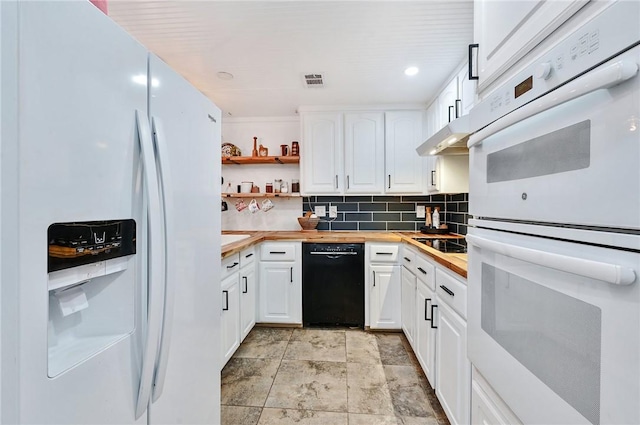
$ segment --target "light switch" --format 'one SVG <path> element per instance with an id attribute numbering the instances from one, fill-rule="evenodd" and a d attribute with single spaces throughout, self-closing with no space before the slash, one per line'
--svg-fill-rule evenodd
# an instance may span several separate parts
<path id="1" fill-rule="evenodd" d="M 319 217 L 325 217 L 326 215 L 326 207 L 324 206 L 316 206 L 315 209 L 315 214 Z"/>
<path id="2" fill-rule="evenodd" d="M 425 218 L 425 206 L 423 205 L 416 205 L 416 218 Z"/>

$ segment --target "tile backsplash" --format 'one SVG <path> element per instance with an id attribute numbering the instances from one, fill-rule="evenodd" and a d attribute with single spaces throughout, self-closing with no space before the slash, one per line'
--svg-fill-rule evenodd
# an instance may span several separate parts
<path id="1" fill-rule="evenodd" d="M 466 234 L 468 219 L 468 193 L 461 194 L 412 196 L 313 196 L 303 197 L 303 213 L 309 210 L 313 211 L 316 206 L 325 206 L 328 214 L 329 205 L 337 205 L 338 215 L 336 219 L 324 217 L 318 226 L 318 230 L 363 230 L 386 231 L 416 231 L 425 224 L 425 219 L 416 217 L 416 205 L 423 205 L 432 209 L 440 206 L 441 222 L 447 224 L 452 233 Z"/>

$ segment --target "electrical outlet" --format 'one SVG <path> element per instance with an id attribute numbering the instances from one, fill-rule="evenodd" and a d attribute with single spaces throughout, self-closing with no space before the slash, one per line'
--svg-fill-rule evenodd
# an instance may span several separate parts
<path id="1" fill-rule="evenodd" d="M 337 218 L 337 206 L 329 206 L 329 218 Z"/>
<path id="2" fill-rule="evenodd" d="M 315 214 L 319 217 L 325 217 L 326 215 L 326 207 L 324 206 L 316 206 L 315 209 Z"/>
<path id="3" fill-rule="evenodd" d="M 425 218 L 425 206 L 423 205 L 416 205 L 416 218 Z"/>

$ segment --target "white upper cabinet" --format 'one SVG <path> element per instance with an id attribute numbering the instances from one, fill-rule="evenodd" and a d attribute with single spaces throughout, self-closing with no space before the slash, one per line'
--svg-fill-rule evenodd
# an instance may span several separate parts
<path id="1" fill-rule="evenodd" d="M 437 128 L 435 132 L 443 127 L 456 118 L 455 111 L 456 100 L 458 99 L 458 79 L 456 75 L 441 92 L 437 99 L 439 111 L 439 120 Z"/>
<path id="2" fill-rule="evenodd" d="M 479 44 L 477 55 L 477 70 L 474 64 L 474 71 L 479 75 L 478 90 L 482 91 L 550 34 L 588 2 L 585 0 L 577 0 L 555 1 L 533 0 L 516 1 L 508 0 L 481 0 L 474 2 L 474 37 L 475 43 Z"/>
<path id="3" fill-rule="evenodd" d="M 326 194 L 341 193 L 344 187 L 341 182 L 343 174 L 343 117 L 341 113 L 315 113 L 311 114 L 305 114 L 302 118 L 304 149 L 301 156 L 301 188 L 303 193 Z"/>
<path id="4" fill-rule="evenodd" d="M 457 82 L 458 87 L 457 89 L 458 95 L 454 109 L 457 117 L 469 114 L 475 103 L 476 91 L 476 80 L 469 80 L 469 69 L 468 64 L 458 73 Z"/>
<path id="5" fill-rule="evenodd" d="M 384 113 L 345 113 L 344 118 L 344 143 L 345 193 L 359 193 L 376 194 L 383 193 L 384 182 L 382 173 L 379 171 L 384 169 Z"/>
<path id="6" fill-rule="evenodd" d="M 386 172 L 385 193 L 422 193 L 423 189 L 424 159 L 417 155 L 415 149 L 422 141 L 422 111 L 396 111 L 385 113 L 385 148 Z"/>
<path id="7" fill-rule="evenodd" d="M 431 137 L 439 128 L 440 121 L 439 108 L 439 104 L 436 98 L 436 101 L 432 102 L 426 112 L 426 124 L 425 139 Z"/>

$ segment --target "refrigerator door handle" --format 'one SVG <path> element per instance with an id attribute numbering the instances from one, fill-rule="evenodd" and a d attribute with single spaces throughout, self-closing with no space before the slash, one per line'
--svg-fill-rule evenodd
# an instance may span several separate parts
<path id="1" fill-rule="evenodd" d="M 140 145 L 141 158 L 143 165 L 143 177 L 148 206 L 147 215 L 149 234 L 149 239 L 152 243 L 148 251 L 148 295 L 147 332 L 144 345 L 138 397 L 136 403 L 135 416 L 137 420 L 145 411 L 149 403 L 162 322 L 164 306 L 165 290 L 164 284 L 165 262 L 164 248 L 165 244 L 162 214 L 161 209 L 161 198 L 158 185 L 158 177 L 151 133 L 147 116 L 142 112 L 136 109 L 136 120 Z"/>
<path id="2" fill-rule="evenodd" d="M 170 166 L 167 143 L 161 121 L 156 117 L 152 116 L 151 123 L 159 175 L 159 183 L 164 223 L 165 239 L 164 249 L 165 259 L 165 278 L 164 282 L 165 290 L 164 310 L 160 342 L 153 387 L 152 398 L 153 403 L 161 396 L 163 390 L 169 355 L 169 350 L 171 342 L 175 293 L 175 270 L 173 270 L 174 246 L 170 241 L 175 241 L 173 223 L 172 207 L 173 202 Z"/>

